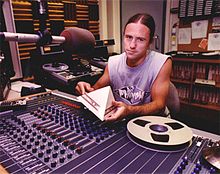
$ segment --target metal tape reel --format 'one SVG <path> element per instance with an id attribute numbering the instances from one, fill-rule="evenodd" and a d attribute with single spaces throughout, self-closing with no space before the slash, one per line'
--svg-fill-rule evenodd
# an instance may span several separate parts
<path id="1" fill-rule="evenodd" d="M 52 63 L 47 63 L 49 64 L 45 64 L 41 67 L 45 70 L 51 72 L 60 72 L 68 69 L 69 67 L 69 66 L 63 63 L 58 63 L 58 65 L 54 66 L 54 64 Z"/>
<path id="2" fill-rule="evenodd" d="M 187 147 L 191 144 L 193 135 L 192 131 L 189 127 L 182 123 L 178 121 L 169 118 L 156 116 L 143 116 L 131 120 L 128 122 L 127 127 L 129 135 L 129 137 L 133 140 L 138 144 L 151 148 L 161 150 L 170 151 L 174 151 L 181 150 Z"/>

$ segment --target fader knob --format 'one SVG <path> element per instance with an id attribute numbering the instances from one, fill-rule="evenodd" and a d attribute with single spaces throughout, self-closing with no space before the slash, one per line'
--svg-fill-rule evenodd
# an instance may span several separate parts
<path id="1" fill-rule="evenodd" d="M 217 170 L 215 168 L 211 167 L 210 170 L 210 174 L 215 173 L 216 173 Z"/>
<path id="2" fill-rule="evenodd" d="M 181 173 L 183 170 L 182 166 L 178 166 L 177 171 L 179 171 Z"/>
<path id="3" fill-rule="evenodd" d="M 194 167 L 194 172 L 197 173 L 201 172 L 200 171 L 200 169 L 196 167 L 195 169 Z"/>

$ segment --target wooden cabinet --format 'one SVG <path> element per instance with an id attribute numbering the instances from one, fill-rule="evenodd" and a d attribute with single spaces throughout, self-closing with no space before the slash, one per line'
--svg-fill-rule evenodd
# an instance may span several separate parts
<path id="1" fill-rule="evenodd" d="M 177 57 L 173 57 L 173 70 L 171 76 L 171 80 L 175 85 L 177 89 L 181 103 L 180 112 L 177 119 L 183 122 L 192 127 L 218 134 L 220 134 L 220 59 L 198 58 Z"/>
<path id="2" fill-rule="evenodd" d="M 171 76 L 171 80 L 177 88 L 181 102 L 181 103 L 188 104 L 192 106 L 205 108 L 213 110 L 220 111 L 220 59 L 187 58 L 183 58 L 173 57 L 173 70 Z"/>

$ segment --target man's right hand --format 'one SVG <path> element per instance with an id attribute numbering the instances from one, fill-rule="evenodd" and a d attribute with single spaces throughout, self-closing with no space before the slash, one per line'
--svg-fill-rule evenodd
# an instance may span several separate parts
<path id="1" fill-rule="evenodd" d="M 90 84 L 85 82 L 78 82 L 75 88 L 76 92 L 81 95 L 85 94 L 86 92 L 90 92 L 94 91 L 94 87 L 93 89 Z"/>

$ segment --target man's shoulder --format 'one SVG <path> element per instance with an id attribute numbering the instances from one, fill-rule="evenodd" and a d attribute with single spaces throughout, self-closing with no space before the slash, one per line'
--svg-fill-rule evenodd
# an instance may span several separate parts
<path id="1" fill-rule="evenodd" d="M 115 56 L 110 56 L 108 62 L 117 62 L 121 60 L 125 55 L 125 53 L 121 53 L 123 54 L 113 55 Z"/>
<path id="2" fill-rule="evenodd" d="M 170 57 L 170 55 L 167 55 L 153 50 L 151 52 L 152 57 L 153 56 L 159 58 L 165 58 L 166 59 Z"/>
<path id="3" fill-rule="evenodd" d="M 123 53 L 115 55 L 109 57 L 109 59 L 115 59 L 113 58 L 123 57 L 125 55 L 124 51 Z"/>

